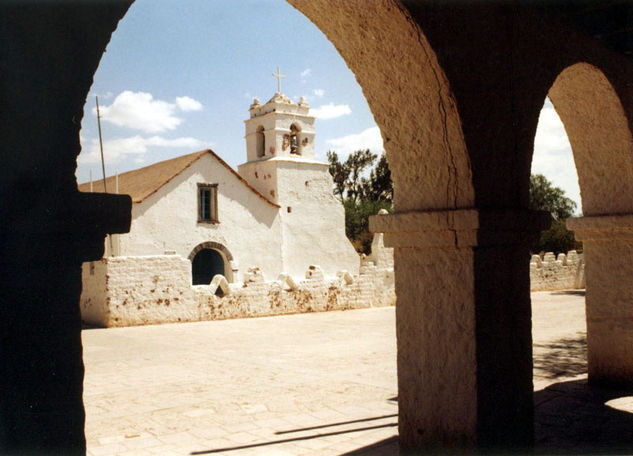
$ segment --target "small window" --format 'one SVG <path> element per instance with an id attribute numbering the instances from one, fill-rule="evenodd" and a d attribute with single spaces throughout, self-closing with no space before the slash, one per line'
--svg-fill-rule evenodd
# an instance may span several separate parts
<path id="1" fill-rule="evenodd" d="M 218 223 L 217 192 L 217 184 L 198 184 L 198 222 Z"/>

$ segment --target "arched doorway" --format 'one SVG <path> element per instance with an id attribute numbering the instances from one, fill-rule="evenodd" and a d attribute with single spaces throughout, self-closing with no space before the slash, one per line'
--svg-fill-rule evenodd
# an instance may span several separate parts
<path id="1" fill-rule="evenodd" d="M 197 245 L 191 252 L 188 257 L 192 264 L 192 285 L 208 285 L 211 281 L 214 275 L 219 274 L 223 275 L 229 282 L 233 282 L 233 271 L 231 263 L 233 259 L 231 252 L 223 245 L 217 242 L 209 241 Z"/>
<path id="2" fill-rule="evenodd" d="M 192 285 L 208 285 L 216 274 L 220 274 L 224 275 L 225 271 L 225 263 L 223 257 L 217 250 L 205 248 L 199 251 L 192 260 Z"/>

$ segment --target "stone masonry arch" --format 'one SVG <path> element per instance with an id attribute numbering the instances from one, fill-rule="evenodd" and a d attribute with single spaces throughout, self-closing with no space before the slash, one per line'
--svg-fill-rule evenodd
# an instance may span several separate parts
<path id="1" fill-rule="evenodd" d="M 402 4 L 393 0 L 364 2 L 361 9 L 356 2 L 287 0 L 311 20 L 333 44 L 357 78 L 381 132 L 394 183 L 394 204 L 396 212 L 470 207 L 474 204 L 471 170 L 456 103 L 447 80 L 434 52 L 422 31 Z"/>
<path id="2" fill-rule="evenodd" d="M 590 383 L 625 384 L 633 382 L 633 332 L 627 322 L 633 321 L 630 299 L 633 294 L 630 278 L 633 271 L 630 260 L 633 254 L 633 137 L 626 113 L 616 90 L 603 72 L 597 67 L 588 63 L 580 62 L 567 67 L 558 75 L 549 92 L 549 96 L 565 127 L 572 149 L 578 175 L 584 217 L 567 221 L 568 227 L 575 231 L 576 238 L 583 241 L 586 267 L 586 299 L 588 375 Z"/>
<path id="3" fill-rule="evenodd" d="M 397 308 L 399 432 L 401 452 L 428 450 L 451 453 L 494 447 L 500 453 L 515 452 L 532 443 L 533 410 L 527 242 L 530 232 L 543 227 L 539 215 L 527 210 L 529 167 L 533 138 L 541 102 L 560 70 L 584 60 L 602 69 L 618 92 L 630 121 L 633 117 L 632 61 L 600 44 L 598 40 L 553 20 L 529 2 L 436 2 L 384 0 L 288 0 L 324 32 L 357 77 L 383 136 L 395 186 L 395 215 L 377 217 L 372 223 L 395 250 Z M 102 257 L 104 234 L 129 230 L 131 201 L 123 195 L 78 194 L 74 176 L 83 108 L 98 64 L 113 31 L 133 1 L 118 0 L 105 2 L 3 2 L 1 9 L 4 106 L 3 144 L 8 152 L 3 158 L 0 199 L 4 295 L 0 321 L 4 323 L 0 382 L 2 414 L 0 452 L 84 454 L 82 389 L 81 326 L 78 303 L 81 286 L 81 263 Z M 602 320 L 612 331 L 590 330 L 594 341 L 592 381 L 633 383 L 631 309 L 633 294 L 633 211 L 628 200 L 609 201 L 612 184 L 598 183 L 587 170 L 583 194 L 590 215 L 571 224 L 586 244 L 588 314 L 592 296 L 603 296 Z M 559 80 L 586 78 L 599 80 L 592 70 L 577 66 Z M 624 158 L 630 139 L 618 131 L 616 144 L 600 138 Z M 556 102 L 558 85 L 552 89 L 554 105 L 564 110 L 564 95 Z M 599 289 L 598 271 L 604 271 L 605 289 Z M 610 179 L 613 170 L 596 165 Z M 600 81 L 607 96 L 610 89 Z"/>
<path id="4" fill-rule="evenodd" d="M 424 439 L 444 439 L 456 434 L 459 440 L 475 441 L 477 422 L 475 325 L 472 245 L 479 225 L 479 215 L 476 210 L 471 168 L 457 103 L 436 55 L 420 27 L 404 5 L 396 0 L 339 2 L 335 0 L 315 2 L 304 0 L 288 0 L 291 4 L 309 18 L 333 44 L 357 78 L 381 132 L 393 179 L 395 217 L 383 216 L 376 230 L 385 232 L 385 241 L 398 248 L 395 253 L 398 314 L 400 417 L 400 438 L 405 448 L 420 445 L 420 428 L 441 420 L 438 433 L 425 434 Z M 416 322 L 429 311 L 427 318 L 441 326 L 446 320 L 445 311 L 464 329 L 459 341 L 452 340 L 453 331 L 445 331 L 440 338 L 431 323 L 422 332 Z M 444 379 L 465 362 L 469 365 L 468 381 L 454 383 L 457 394 L 470 398 L 470 402 L 457 404 L 449 398 L 456 391 L 445 387 Z M 419 344 L 429 344 L 429 352 L 440 352 L 449 346 L 458 347 L 444 363 L 419 355 Z M 436 271 L 447 278 L 446 286 L 461 290 L 457 297 L 445 293 L 445 287 L 437 287 Z M 132 1 L 113 6 L 110 18 L 122 18 Z M 82 69 L 84 78 L 89 81 L 97 67 L 98 59 Z M 420 386 L 419 371 L 429 370 L 432 381 Z M 95 57 L 103 52 L 109 36 L 102 36 L 103 40 L 94 47 Z M 77 89 L 84 101 L 90 85 L 86 84 Z M 461 422 L 456 430 L 444 424 L 454 418 Z M 411 278 L 423 277 L 417 288 L 410 286 Z M 420 295 L 426 295 L 425 306 L 420 306 Z M 429 248 L 438 250 L 431 256 L 426 255 Z M 117 24 L 115 20 L 110 22 L 111 33 Z M 77 103 L 77 112 L 82 112 L 83 104 Z M 433 394 L 439 389 L 446 393 Z"/>
<path id="5" fill-rule="evenodd" d="M 559 74 L 549 91 L 548 95 L 563 123 L 571 145 L 578 176 L 581 192 L 583 212 L 586 216 L 633 212 L 633 138 L 624 109 L 614 88 L 600 69 L 588 63 L 581 62 L 568 67 Z"/>

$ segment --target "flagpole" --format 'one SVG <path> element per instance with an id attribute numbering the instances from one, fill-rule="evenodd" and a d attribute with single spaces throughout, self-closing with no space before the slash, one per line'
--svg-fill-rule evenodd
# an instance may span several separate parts
<path id="1" fill-rule="evenodd" d="M 101 157 L 102 170 L 103 176 L 103 180 L 104 192 L 107 193 L 105 167 L 104 156 L 102 140 L 102 136 L 100 120 L 100 113 L 98 101 L 98 96 L 95 96 L 96 102 L 97 115 L 98 125 L 99 138 Z"/>
<path id="2" fill-rule="evenodd" d="M 95 96 L 96 101 L 97 117 L 98 123 L 99 141 L 100 145 L 101 159 L 103 178 L 104 193 L 107 193 L 106 180 L 105 165 L 103 148 L 101 127 L 100 120 L 100 113 L 98 101 L 98 96 Z M 109 245 L 110 249 L 109 250 L 110 256 L 114 256 L 112 235 L 107 235 L 109 241 Z"/>

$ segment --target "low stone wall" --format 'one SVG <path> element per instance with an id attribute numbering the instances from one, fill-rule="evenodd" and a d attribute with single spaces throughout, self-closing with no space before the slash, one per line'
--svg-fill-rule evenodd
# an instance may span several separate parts
<path id="1" fill-rule="evenodd" d="M 106 327 L 112 327 L 275 315 L 308 312 L 351 309 L 395 305 L 395 300 L 393 268 L 379 268 L 372 261 L 364 260 L 359 274 L 354 276 L 343 271 L 335 278 L 325 278 L 319 266 L 311 266 L 304 280 L 297 282 L 282 274 L 278 280 L 265 282 L 256 267 L 248 270 L 243 283 L 226 284 L 221 276 L 216 276 L 210 285 L 191 285 L 191 262 L 176 255 L 128 257 L 108 257 L 95 262 L 85 263 L 83 267 L 84 284 L 81 300 L 82 317 L 86 323 Z M 224 296 L 215 295 L 218 288 L 226 290 Z"/>
<path id="2" fill-rule="evenodd" d="M 104 327 L 125 326 L 198 320 L 198 312 L 191 283 L 191 261 L 176 255 L 138 256 L 106 257 L 98 261 L 83 264 L 83 287 L 80 302 L 82 318 L 86 323 Z"/>
<path id="3" fill-rule="evenodd" d="M 584 264 L 583 257 L 573 250 L 566 255 L 561 253 L 557 257 L 551 252 L 546 253 L 542 258 L 538 255 L 533 255 L 530 262 L 530 287 L 531 291 L 541 291 L 585 288 Z"/>
<path id="4" fill-rule="evenodd" d="M 243 282 L 230 284 L 221 276 L 216 276 L 210 285 L 191 285 L 191 261 L 176 255 L 109 257 L 83 265 L 83 288 L 80 305 L 83 320 L 87 323 L 104 327 L 111 327 L 278 315 L 284 314 L 377 307 L 395 305 L 393 251 L 383 246 L 381 233 L 374 238 L 373 255 L 362 257 L 358 276 L 341 271 L 336 278 L 325 278 L 319 266 L 311 266 L 306 273 L 305 279 L 297 282 L 283 273 L 274 281 L 265 281 L 258 268 L 251 268 L 245 273 Z M 557 259 L 551 252 L 542 257 L 533 255 L 530 264 L 531 291 L 584 288 L 584 263 L 581 255 L 571 250 L 567 255 L 560 253 Z M 223 292 L 223 296 L 215 295 L 218 288 Z"/>
<path id="5" fill-rule="evenodd" d="M 239 284 L 230 284 L 230 294 L 221 297 L 216 295 L 213 287 L 199 285 L 194 287 L 197 303 L 199 307 L 201 320 L 208 320 L 276 315 L 298 313 L 354 309 L 395 305 L 394 279 L 393 270 L 380 269 L 372 264 L 362 265 L 359 276 L 348 276 L 349 284 L 342 273 L 335 279 L 324 279 L 321 273 L 291 285 L 281 280 L 272 282 L 250 281 Z"/>

